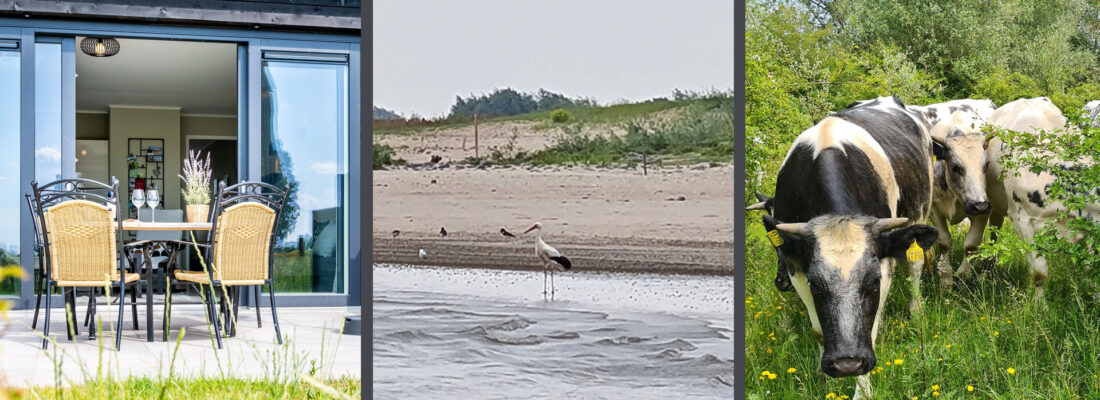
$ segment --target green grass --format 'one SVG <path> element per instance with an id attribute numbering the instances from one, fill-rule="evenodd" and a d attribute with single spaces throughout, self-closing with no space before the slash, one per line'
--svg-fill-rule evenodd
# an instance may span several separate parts
<path id="1" fill-rule="evenodd" d="M 876 347 L 877 368 L 871 379 L 875 399 L 934 398 L 933 391 L 941 395 L 936 398 L 1026 399 L 1100 399 L 1100 305 L 1094 292 L 1100 285 L 1074 266 L 1051 260 L 1050 277 L 1045 284 L 1046 309 L 1036 303 L 1025 257 L 1015 254 L 998 266 L 992 261 L 975 262 L 976 275 L 966 280 L 956 278 L 953 287 L 941 287 L 939 277 L 925 273 L 922 282 L 924 312 L 917 317 L 910 316 L 907 271 L 897 271 L 890 293 Z M 758 215 L 754 213 L 747 220 L 746 291 L 746 373 L 748 398 L 796 398 L 823 399 L 830 394 L 851 396 L 855 389 L 855 378 L 833 379 L 819 372 L 819 351 L 801 300 L 793 293 L 778 293 L 773 284 L 777 257 L 765 237 Z M 957 267 L 961 259 L 961 232 L 955 232 L 952 262 Z M 760 379 L 763 370 L 777 377 Z"/>
<path id="2" fill-rule="evenodd" d="M 307 250 L 304 256 L 299 256 L 297 252 L 292 252 L 282 253 L 276 252 L 273 268 L 273 273 L 276 286 L 276 292 L 312 292 L 312 266 L 311 253 Z M 266 287 L 264 291 L 266 294 Z"/>
<path id="3" fill-rule="evenodd" d="M 566 109 L 571 115 L 573 122 L 578 123 L 603 124 L 618 124 L 649 116 L 655 113 L 689 105 L 700 100 L 696 99 L 686 100 L 674 100 L 659 99 L 643 102 L 604 106 L 570 108 Z M 385 126 L 381 124 L 375 124 L 374 134 L 378 136 L 393 135 L 413 135 L 436 129 L 456 128 L 474 125 L 472 120 L 463 118 L 448 118 L 419 125 L 407 126 Z M 479 120 L 479 124 L 514 121 L 527 121 L 541 123 L 537 128 L 545 129 L 553 127 L 550 117 L 551 110 L 512 116 L 504 116 Z"/>
<path id="4" fill-rule="evenodd" d="M 58 390 L 52 387 L 36 387 L 24 389 L 0 389 L 0 398 L 21 399 L 41 399 L 60 398 L 82 400 L 102 399 L 106 400 L 123 399 L 282 399 L 326 399 L 335 398 L 304 382 L 284 384 L 272 380 L 232 378 L 225 379 L 211 378 L 176 379 L 171 381 L 139 377 L 134 377 L 122 380 L 105 379 Z M 322 382 L 351 398 L 359 398 L 361 394 L 361 380 L 345 377 Z"/>

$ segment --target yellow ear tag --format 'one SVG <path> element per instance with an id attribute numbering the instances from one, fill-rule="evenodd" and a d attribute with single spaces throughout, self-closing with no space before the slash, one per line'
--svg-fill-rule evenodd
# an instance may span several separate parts
<path id="1" fill-rule="evenodd" d="M 938 159 L 936 155 L 933 155 L 933 161 L 935 161 L 933 162 L 938 161 Z"/>
<path id="2" fill-rule="evenodd" d="M 906 257 L 908 261 L 912 262 L 916 261 L 920 261 L 924 259 L 924 252 L 922 248 L 918 245 L 916 240 L 914 240 L 911 245 L 906 252 Z"/>
<path id="3" fill-rule="evenodd" d="M 784 243 L 782 239 L 777 230 L 772 230 L 767 232 L 767 236 L 773 245 L 774 247 L 778 247 Z"/>

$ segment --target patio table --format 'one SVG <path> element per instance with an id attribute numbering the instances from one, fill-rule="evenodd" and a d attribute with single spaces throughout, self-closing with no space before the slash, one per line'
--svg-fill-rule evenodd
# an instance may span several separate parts
<path id="1" fill-rule="evenodd" d="M 143 230 L 150 231 L 208 231 L 212 229 L 212 224 L 208 222 L 200 223 L 174 222 L 148 222 L 133 220 L 127 220 L 122 222 L 122 229 L 125 231 L 139 231 Z M 152 280 L 152 264 L 151 255 L 149 249 L 151 245 L 158 241 L 151 241 L 143 246 L 142 251 L 146 273 L 144 277 L 146 284 L 147 292 L 145 295 L 146 299 L 147 317 L 147 327 L 148 341 L 153 343 L 154 339 L 153 327 Z"/>

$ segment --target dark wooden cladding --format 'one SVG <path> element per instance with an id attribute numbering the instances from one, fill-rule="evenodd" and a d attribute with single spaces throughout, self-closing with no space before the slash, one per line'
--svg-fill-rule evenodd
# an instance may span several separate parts
<path id="1" fill-rule="evenodd" d="M 209 26 L 232 26 L 267 29 L 337 33 L 356 33 L 361 29 L 360 0 L 233 0 L 229 1 L 197 0 L 184 1 L 172 0 L 161 1 L 149 0 L 118 0 L 106 2 L 96 2 L 75 0 L 63 1 L 19 0 L 0 0 L 0 15 L 18 15 L 22 17 L 39 17 L 104 20 L 125 20 L 158 23 Z"/>

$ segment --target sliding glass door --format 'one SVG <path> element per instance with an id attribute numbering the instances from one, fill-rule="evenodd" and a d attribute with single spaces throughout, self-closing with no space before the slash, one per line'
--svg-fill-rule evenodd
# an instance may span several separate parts
<path id="1" fill-rule="evenodd" d="M 348 64 L 346 55 L 319 55 L 312 53 L 264 52 L 261 71 L 261 174 L 263 182 L 290 189 L 290 195 L 278 228 L 274 267 L 276 290 L 280 292 L 346 293 L 347 254 L 348 104 Z"/>
<path id="2" fill-rule="evenodd" d="M 20 115 L 21 55 L 18 48 L 18 41 L 0 40 L 0 122 L 0 143 L 4 144 L 0 149 L 0 221 L 6 221 L 8 229 L 0 229 L 0 268 L 18 267 L 20 263 L 20 229 L 11 229 L 11 221 L 19 221 L 23 198 L 19 194 L 23 192 L 20 187 L 20 138 L 21 134 Z M 0 295 L 20 295 L 20 286 L 18 280 L 9 278 L 0 281 Z"/>

